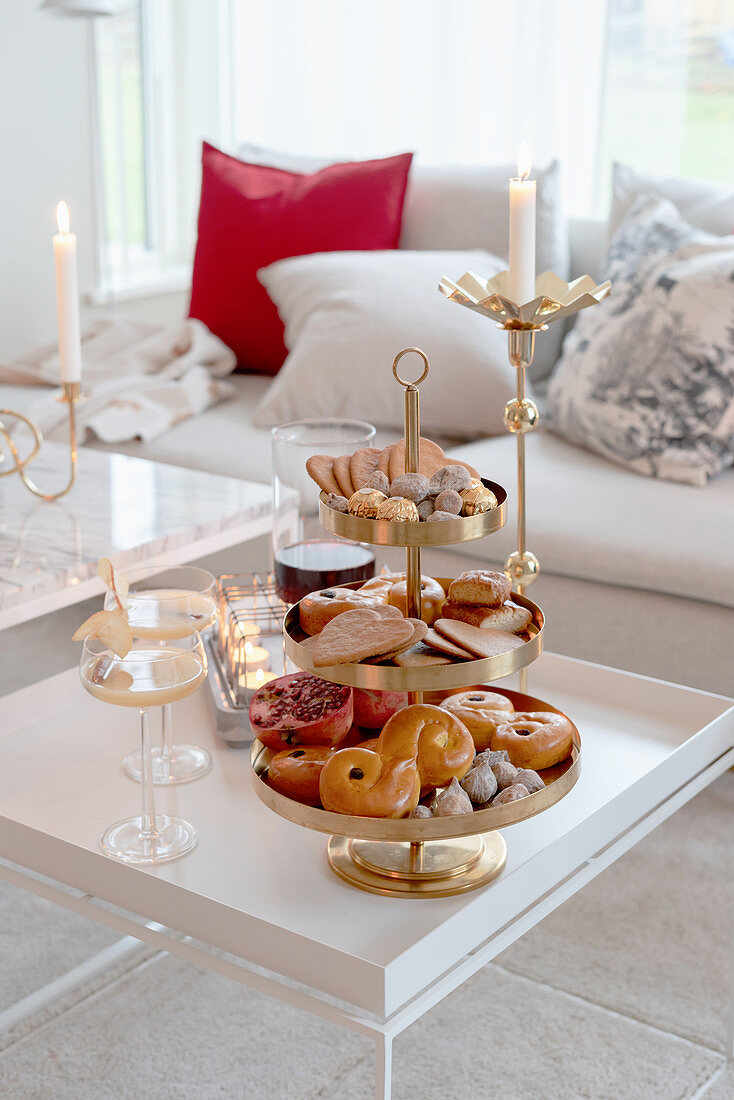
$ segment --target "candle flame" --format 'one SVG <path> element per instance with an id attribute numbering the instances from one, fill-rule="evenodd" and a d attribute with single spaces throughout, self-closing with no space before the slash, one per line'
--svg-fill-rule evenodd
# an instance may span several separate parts
<path id="1" fill-rule="evenodd" d="M 60 201 L 57 206 L 56 214 L 58 230 L 60 234 L 69 234 L 70 220 L 68 206 L 64 201 Z"/>
<path id="2" fill-rule="evenodd" d="M 250 641 L 246 641 L 245 645 L 245 649 L 246 659 L 252 652 L 252 644 Z"/>
<path id="3" fill-rule="evenodd" d="M 256 673 L 256 682 L 258 687 L 262 685 L 264 678 L 264 671 L 260 668 Z"/>
<path id="4" fill-rule="evenodd" d="M 531 168 L 531 154 L 529 146 L 526 142 L 522 142 L 519 147 L 518 154 L 518 176 L 522 181 L 526 180 L 529 176 Z"/>

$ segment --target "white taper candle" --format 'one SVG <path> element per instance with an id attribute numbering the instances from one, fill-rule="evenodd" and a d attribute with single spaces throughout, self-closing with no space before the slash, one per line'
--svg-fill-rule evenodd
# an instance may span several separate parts
<path id="1" fill-rule="evenodd" d="M 82 366 L 76 246 L 77 236 L 69 231 L 69 212 L 66 203 L 62 201 L 57 206 L 58 234 L 53 237 L 56 280 L 58 337 L 61 382 L 80 382 Z"/>
<path id="2" fill-rule="evenodd" d="M 535 238 L 536 216 L 536 181 L 527 179 L 530 171 L 530 154 L 527 145 L 523 142 L 518 153 L 518 177 L 509 179 L 510 218 L 509 239 L 509 298 L 521 306 L 535 298 Z"/>

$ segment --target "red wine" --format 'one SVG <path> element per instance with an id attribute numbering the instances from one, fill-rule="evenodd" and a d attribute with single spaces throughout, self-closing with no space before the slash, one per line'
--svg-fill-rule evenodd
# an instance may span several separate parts
<path id="1" fill-rule="evenodd" d="M 311 592 L 356 581 L 366 581 L 375 575 L 375 556 L 370 549 L 361 545 L 342 541 L 319 540 L 291 545 L 275 552 L 275 579 L 277 594 L 285 603 L 293 604 Z"/>

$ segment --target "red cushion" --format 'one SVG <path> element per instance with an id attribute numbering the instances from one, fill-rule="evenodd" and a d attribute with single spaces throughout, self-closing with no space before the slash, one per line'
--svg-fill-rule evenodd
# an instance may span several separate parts
<path id="1" fill-rule="evenodd" d="M 256 277 L 257 270 L 281 258 L 323 251 L 392 249 L 398 247 L 404 198 L 412 153 L 380 160 L 332 165 L 308 175 L 242 162 L 204 142 L 202 156 L 202 183 L 189 315 L 202 321 L 236 353 L 239 368 L 276 374 L 286 357 L 282 325 L 276 309 Z"/>

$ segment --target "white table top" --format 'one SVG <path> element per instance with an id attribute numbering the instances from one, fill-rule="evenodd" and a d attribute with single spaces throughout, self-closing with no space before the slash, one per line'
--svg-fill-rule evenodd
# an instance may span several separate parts
<path id="1" fill-rule="evenodd" d="M 0 629 L 87 598 L 103 591 L 95 570 L 99 557 L 108 556 L 120 567 L 144 564 L 173 564 L 191 560 L 266 532 L 271 525 L 271 487 L 83 447 L 80 451 L 77 484 L 69 494 L 53 504 L 34 498 L 16 475 L 0 479 Z M 60 444 L 46 443 L 28 472 L 44 490 L 62 484 L 68 468 L 68 449 Z"/>
<path id="2" fill-rule="evenodd" d="M 191 819 L 201 834 L 198 848 L 183 859 L 150 871 L 121 865 L 99 853 L 98 840 L 109 823 L 137 812 L 138 787 L 123 775 L 119 760 L 137 743 L 137 712 L 101 704 L 84 693 L 76 669 L 0 699 L 0 856 L 75 887 L 367 1011 L 387 1015 L 408 1000 L 685 783 L 734 744 L 734 709 L 730 700 L 545 653 L 530 670 L 530 692 L 566 709 L 582 732 L 582 774 L 568 797 L 535 819 L 505 830 L 509 853 L 507 870 L 485 889 L 454 898 L 430 900 L 390 899 L 363 893 L 339 880 L 327 867 L 324 836 L 280 819 L 263 806 L 252 790 L 247 750 L 226 749 L 217 738 L 204 692 L 174 707 L 177 737 L 207 746 L 215 756 L 213 773 L 196 783 L 156 792 L 157 808 Z"/>

